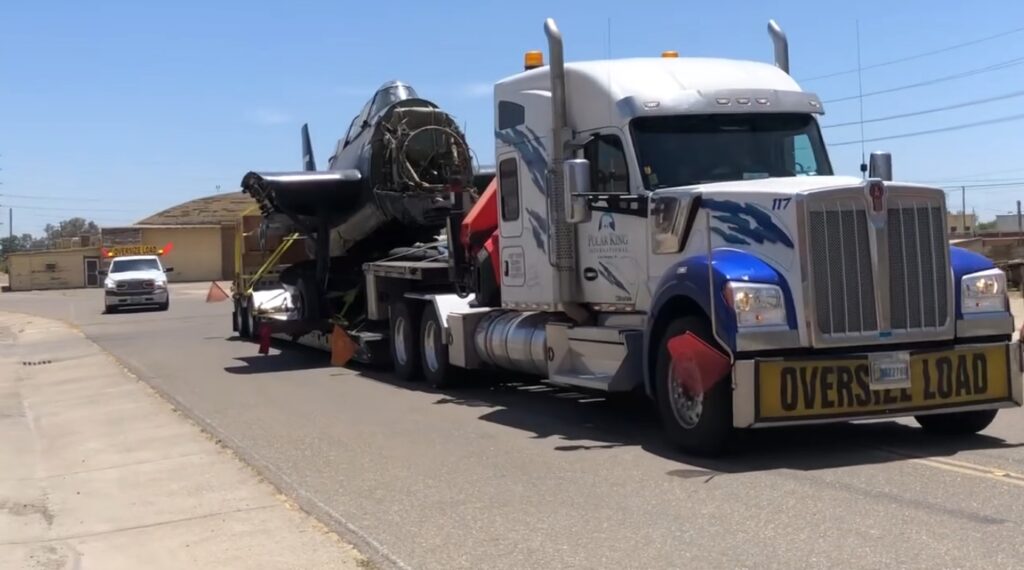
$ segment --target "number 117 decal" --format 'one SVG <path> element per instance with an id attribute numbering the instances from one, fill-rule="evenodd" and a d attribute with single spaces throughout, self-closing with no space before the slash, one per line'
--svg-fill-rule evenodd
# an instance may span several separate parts
<path id="1" fill-rule="evenodd" d="M 772 210 L 785 210 L 790 205 L 792 198 L 788 197 L 786 198 L 777 198 L 773 199 L 772 204 Z"/>

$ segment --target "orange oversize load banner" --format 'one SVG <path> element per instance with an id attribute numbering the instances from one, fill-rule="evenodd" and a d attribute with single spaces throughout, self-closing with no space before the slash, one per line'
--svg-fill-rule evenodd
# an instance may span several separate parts
<path id="1" fill-rule="evenodd" d="M 887 387 L 893 376 L 892 366 L 876 367 L 868 355 L 837 359 L 779 360 L 759 360 L 756 366 L 756 422 L 804 420 L 879 415 L 889 412 L 921 411 L 974 404 L 995 403 L 1011 400 L 1009 347 L 1006 343 L 938 351 L 912 352 L 906 355 L 902 387 Z"/>

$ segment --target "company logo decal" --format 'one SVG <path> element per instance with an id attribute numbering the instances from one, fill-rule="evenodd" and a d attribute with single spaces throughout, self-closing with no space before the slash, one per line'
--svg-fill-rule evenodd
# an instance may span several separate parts
<path id="1" fill-rule="evenodd" d="M 629 238 L 628 234 L 616 232 L 616 223 L 612 214 L 608 213 L 603 213 L 598 221 L 598 233 L 595 234 L 591 233 L 587 235 L 587 246 L 590 251 L 596 254 L 623 253 L 628 253 Z"/>

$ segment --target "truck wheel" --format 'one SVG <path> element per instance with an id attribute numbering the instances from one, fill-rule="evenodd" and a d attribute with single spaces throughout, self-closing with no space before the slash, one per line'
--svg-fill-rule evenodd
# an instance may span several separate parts
<path id="1" fill-rule="evenodd" d="M 915 416 L 915 420 L 925 431 L 943 435 L 966 435 L 978 433 L 988 427 L 997 415 L 997 409 L 976 411 L 934 414 Z"/>
<path id="2" fill-rule="evenodd" d="M 312 277 L 304 276 L 297 279 L 296 287 L 299 293 L 299 298 L 298 307 L 300 315 L 303 319 L 312 320 L 321 318 L 320 301 L 318 294 L 319 289 Z"/>
<path id="3" fill-rule="evenodd" d="M 427 302 L 422 315 L 421 328 L 422 352 L 421 350 L 422 371 L 425 378 L 432 387 L 439 388 L 453 387 L 459 383 L 461 369 L 450 365 L 448 347 L 443 341 L 444 329 L 434 304 Z"/>
<path id="4" fill-rule="evenodd" d="M 169 308 L 169 301 L 167 301 L 157 306 L 159 311 L 167 311 Z"/>
<path id="5" fill-rule="evenodd" d="M 239 304 L 239 336 L 244 339 L 248 339 L 253 336 L 252 301 L 252 297 L 245 297 Z"/>
<path id="6" fill-rule="evenodd" d="M 672 321 L 662 334 L 659 342 L 654 379 L 659 413 L 664 428 L 671 441 L 685 451 L 699 455 L 712 456 L 724 451 L 733 433 L 732 420 L 731 384 L 728 375 L 720 380 L 705 394 L 690 394 L 677 380 L 672 371 L 672 363 L 667 344 L 670 339 L 689 331 L 713 346 L 717 346 L 717 342 L 712 338 L 709 321 L 701 317 L 688 316 Z"/>
<path id="7" fill-rule="evenodd" d="M 408 381 L 418 380 L 421 374 L 420 357 L 420 344 L 418 339 L 419 329 L 419 314 L 408 301 L 402 300 L 392 304 L 390 308 L 390 335 L 391 355 L 394 371 L 400 379 Z"/>
<path id="8" fill-rule="evenodd" d="M 241 317 L 240 304 L 237 298 L 233 300 L 232 323 L 232 332 L 238 333 L 238 336 L 241 336 Z"/>

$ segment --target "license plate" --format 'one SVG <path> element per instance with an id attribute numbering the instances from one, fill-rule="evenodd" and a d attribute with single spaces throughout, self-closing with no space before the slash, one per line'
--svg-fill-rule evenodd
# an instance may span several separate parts
<path id="1" fill-rule="evenodd" d="M 132 296 L 134 297 L 130 297 L 130 302 L 139 303 L 146 301 L 144 296 Z"/>
<path id="2" fill-rule="evenodd" d="M 835 359 L 797 360 L 759 360 L 756 365 L 756 415 L 759 422 L 880 415 L 902 411 L 923 410 L 1007 401 L 1011 400 L 1008 343 L 940 351 L 883 353 L 873 356 L 861 355 Z"/>
<path id="3" fill-rule="evenodd" d="M 871 390 L 877 390 L 897 388 L 907 388 L 911 387 L 910 356 L 909 352 L 899 352 L 897 353 L 888 353 L 874 354 L 869 357 L 871 369 L 870 386 Z"/>

